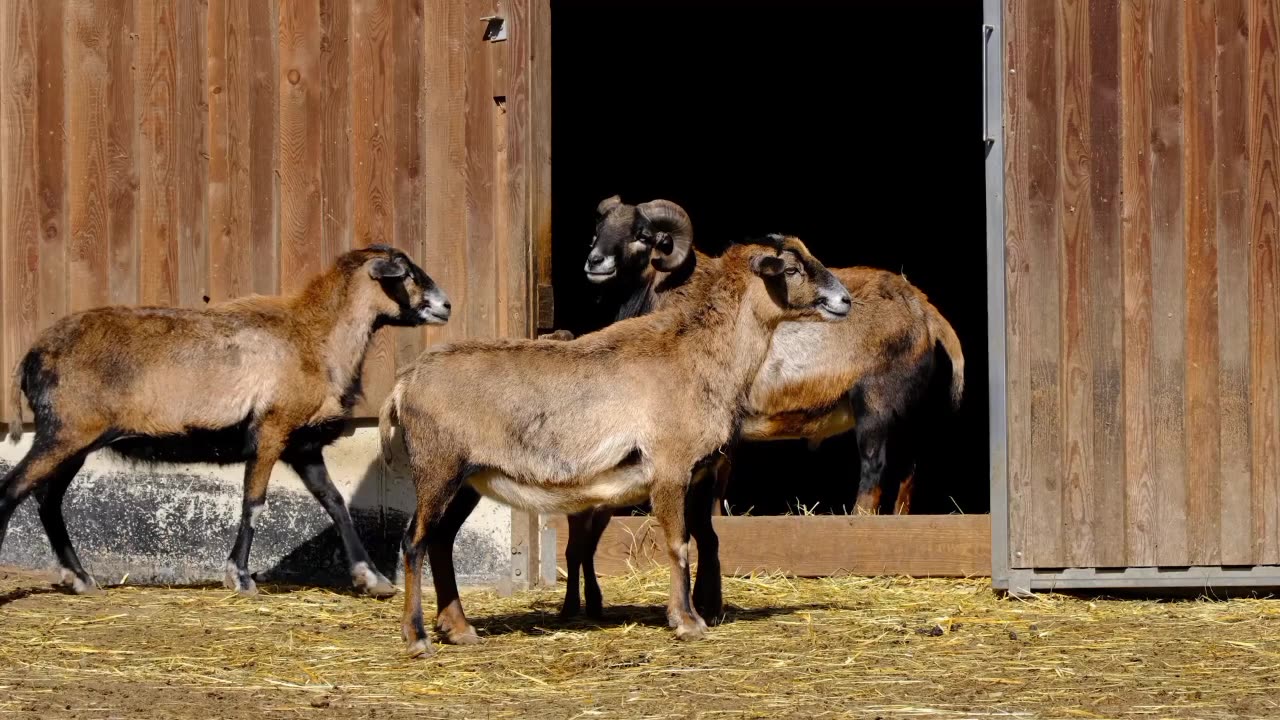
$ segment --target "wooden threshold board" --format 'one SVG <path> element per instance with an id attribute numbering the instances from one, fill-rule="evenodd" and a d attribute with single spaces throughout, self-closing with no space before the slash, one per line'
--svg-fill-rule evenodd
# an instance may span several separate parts
<path id="1" fill-rule="evenodd" d="M 892 575 L 919 577 L 991 577 L 991 534 L 990 515 L 955 515 L 901 516 L 804 516 L 714 517 L 713 522 L 719 539 L 723 575 L 743 575 L 755 572 L 780 572 L 799 577 L 818 577 L 847 574 L 871 576 Z M 636 569 L 668 564 L 661 527 L 653 517 L 614 517 L 600 541 L 594 564 L 599 575 L 621 575 Z M 555 532 L 557 576 L 564 577 L 568 524 L 564 516 L 545 517 L 545 526 Z M 696 544 L 691 544 L 691 562 L 696 562 Z"/>

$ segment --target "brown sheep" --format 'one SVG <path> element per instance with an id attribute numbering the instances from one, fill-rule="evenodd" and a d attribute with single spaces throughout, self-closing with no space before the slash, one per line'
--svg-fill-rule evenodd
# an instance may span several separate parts
<path id="1" fill-rule="evenodd" d="M 887 439 L 917 406 L 934 372 L 935 346 L 942 345 L 952 365 L 950 396 L 952 408 L 959 408 L 964 382 L 964 359 L 956 333 L 922 292 L 899 275 L 865 266 L 830 270 L 849 291 L 859 311 L 846 322 L 835 324 L 783 323 L 774 334 L 769 354 L 748 393 L 740 437 L 744 441 L 808 439 L 812 447 L 824 439 L 853 430 L 856 434 L 862 463 L 856 508 L 862 512 L 876 512 L 880 508 Z M 634 206 L 613 195 L 598 205 L 596 231 L 584 270 L 590 282 L 620 286 L 623 298 L 616 318 L 621 320 L 689 301 L 689 280 L 720 261 L 694 250 L 692 224 L 682 207 L 662 199 Z M 594 552 L 612 514 L 612 508 L 602 507 L 570 516 L 567 547 L 568 585 L 561 615 L 569 618 L 579 613 L 578 577 L 580 568 L 584 577 L 587 615 L 598 618 L 602 613 L 602 600 L 593 565 Z M 721 607 L 718 579 L 700 571 L 695 597 L 704 616 L 715 620 Z M 667 233 L 686 254 L 665 258 L 665 269 L 649 263 L 651 252 L 642 237 L 655 233 Z M 731 451 L 715 457 L 707 471 L 716 476 L 707 502 L 718 504 L 727 482 Z M 714 558 L 718 546 L 713 532 L 698 540 L 700 558 Z M 898 489 L 897 511 L 908 511 L 912 476 L 908 474 Z"/>
<path id="2" fill-rule="evenodd" d="M 456 532 L 483 495 L 520 509 L 572 513 L 601 505 L 628 504 L 650 497 L 666 535 L 672 578 L 668 617 L 679 639 L 700 638 L 707 625 L 693 608 L 689 592 L 688 540 L 702 531 L 684 515 L 691 474 L 701 461 L 733 438 L 745 393 L 766 353 L 773 330 L 782 319 L 845 321 L 851 304 L 844 288 L 796 239 L 773 236 L 758 243 L 739 245 L 728 250 L 715 269 L 689 284 L 690 302 L 672 310 L 630 319 L 578 340 L 471 340 L 429 349 L 403 370 L 380 415 L 385 460 L 391 462 L 395 434 L 401 437 L 419 503 L 403 539 L 406 593 L 402 629 L 411 656 L 433 652 L 422 618 L 420 578 L 424 550 L 429 557 L 438 607 L 436 626 L 449 643 L 471 643 L 479 640 L 462 609 L 454 576 L 452 549 Z M 656 234 L 644 237 L 663 257 L 674 250 L 669 238 Z"/>
<path id="3" fill-rule="evenodd" d="M 199 309 L 111 306 L 70 314 L 40 334 L 14 372 L 13 398 L 17 408 L 24 393 L 34 414 L 35 434 L 32 447 L 0 484 L 0 544 L 13 511 L 30 492 L 36 495 L 41 520 L 61 568 L 63 581 L 79 594 L 96 591 L 96 582 L 82 567 L 69 539 L 61 509 L 62 497 L 89 453 L 102 448 L 141 461 L 246 463 L 244 496 L 239 529 L 227 562 L 225 584 L 245 595 L 257 592 L 247 566 L 256 518 L 263 509 L 271 470 L 279 459 L 293 469 L 332 518 L 344 544 L 354 583 L 376 597 L 395 594 L 395 587 L 377 571 L 355 530 L 343 499 L 329 477 L 321 450 L 337 438 L 360 395 L 362 362 L 373 334 L 380 327 L 447 323 L 451 303 L 430 277 L 403 252 L 384 246 L 370 246 L 343 254 L 332 267 L 292 296 L 249 296 Z M 10 426 L 10 437 L 16 440 L 23 430 L 21 414 Z"/>

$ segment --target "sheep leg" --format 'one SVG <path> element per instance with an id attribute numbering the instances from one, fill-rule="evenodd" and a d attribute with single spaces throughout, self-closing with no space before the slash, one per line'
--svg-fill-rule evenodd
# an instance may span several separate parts
<path id="1" fill-rule="evenodd" d="M 715 531 L 712 521 L 714 507 L 723 492 L 722 469 L 728 463 L 718 459 L 710 469 L 701 470 L 691 484 L 686 504 L 686 513 L 692 538 L 697 544 L 699 562 L 693 593 L 693 604 L 696 612 L 710 624 L 718 624 L 722 615 L 722 584 L 718 537 Z"/>
<path id="2" fill-rule="evenodd" d="M 251 596 L 257 593 L 256 584 L 249 571 L 248 564 L 257 518 L 265 508 L 265 498 L 272 468 L 281 455 L 284 447 L 280 434 L 273 429 L 263 428 L 258 431 L 256 455 L 246 462 L 245 477 L 245 486 L 242 504 L 242 512 L 237 535 L 228 558 L 224 585 L 242 595 Z"/>
<path id="3" fill-rule="evenodd" d="M 611 521 L 613 512 L 611 508 L 596 508 L 590 518 L 590 528 L 582 561 L 586 616 L 592 619 L 599 620 L 603 618 L 603 600 L 602 593 L 594 566 L 594 558 L 603 533 Z"/>
<path id="4" fill-rule="evenodd" d="M 64 465 L 87 447 L 89 443 L 70 443 L 63 439 L 54 439 L 37 435 L 32 447 L 24 457 L 13 467 L 0 484 L 0 548 L 2 548 L 12 514 L 27 496 L 54 478 Z"/>
<path id="5" fill-rule="evenodd" d="M 886 463 L 886 442 L 885 433 L 876 428 L 860 425 L 857 435 L 861 464 L 861 474 L 855 508 L 859 514 L 879 514 L 882 490 L 881 485 Z"/>
<path id="6" fill-rule="evenodd" d="M 481 642 L 473 626 L 467 621 L 461 603 L 456 581 L 453 551 L 456 536 L 460 528 L 479 502 L 481 496 L 470 486 L 461 486 L 443 512 L 429 526 L 426 533 L 426 550 L 432 573 L 437 603 L 436 630 L 448 642 L 455 645 L 474 644 Z"/>
<path id="7" fill-rule="evenodd" d="M 39 505 L 38 513 L 53 551 L 60 565 L 61 584 L 72 589 L 77 594 L 96 594 L 101 592 L 94 578 L 85 571 L 71 542 L 62 511 L 62 503 L 67 489 L 84 463 L 86 453 L 81 452 L 65 460 L 54 472 L 51 478 L 33 491 Z"/>
<path id="8" fill-rule="evenodd" d="M 705 634 L 706 624 L 693 607 L 690 590 L 689 549 L 690 532 L 686 524 L 685 512 L 688 472 L 677 480 L 659 480 L 651 496 L 654 515 L 664 531 L 671 570 L 671 588 L 667 614 L 669 625 L 675 629 L 676 638 L 684 640 L 700 639 Z"/>
<path id="9" fill-rule="evenodd" d="M 434 654 L 434 650 L 423 624 L 421 583 L 421 574 L 428 524 L 426 513 L 421 504 L 408 524 L 402 541 L 402 545 L 405 579 L 405 601 L 402 616 L 402 637 L 407 643 L 409 656 L 414 657 Z"/>
<path id="10" fill-rule="evenodd" d="M 594 509 L 567 515 L 568 533 L 566 551 L 567 579 L 565 596 L 559 616 L 563 621 L 576 616 L 581 610 L 580 587 L 580 571 L 592 526 Z"/>
<path id="11" fill-rule="evenodd" d="M 348 509 L 341 494 L 332 482 L 320 451 L 312 451 L 293 458 L 287 458 L 289 465 L 299 476 L 307 488 L 330 516 L 341 539 L 350 567 L 353 584 L 375 597 L 390 597 L 396 593 L 396 587 L 384 576 L 378 572 L 356 531 Z"/>
<path id="12" fill-rule="evenodd" d="M 897 497 L 895 505 L 895 513 L 901 515 L 905 515 L 910 513 L 912 491 L 914 487 L 914 477 L 915 469 L 914 464 L 900 483 Z"/>

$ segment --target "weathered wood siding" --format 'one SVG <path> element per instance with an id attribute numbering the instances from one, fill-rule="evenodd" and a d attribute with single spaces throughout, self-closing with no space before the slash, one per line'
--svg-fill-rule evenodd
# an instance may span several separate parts
<path id="1" fill-rule="evenodd" d="M 1280 564 L 1280 256 L 1277 252 L 1280 155 L 1280 3 L 1269 0 L 1055 0 L 1005 3 L 1005 90 L 1010 559 L 1013 568 Z"/>
<path id="2" fill-rule="evenodd" d="M 0 355 L 5 385 L 0 415 L 11 416 L 7 377 L 38 331 L 68 313 L 110 302 L 198 306 L 245 294 L 294 291 L 350 247 L 389 242 L 408 251 L 451 294 L 456 310 L 450 325 L 422 331 L 387 329 L 377 338 L 366 364 L 363 415 L 371 415 L 392 381 L 394 369 L 430 343 L 460 337 L 528 335 L 531 331 L 531 174 L 542 171 L 532 162 L 528 0 L 391 0 L 6 0 L 0 7 Z M 484 16 L 507 15 L 508 41 L 484 41 Z"/>

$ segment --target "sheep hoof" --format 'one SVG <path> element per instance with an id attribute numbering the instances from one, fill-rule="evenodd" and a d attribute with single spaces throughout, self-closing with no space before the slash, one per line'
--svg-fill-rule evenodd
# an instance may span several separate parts
<path id="1" fill-rule="evenodd" d="M 678 640 L 699 640 L 703 638 L 706 632 L 706 624 L 699 618 L 697 623 L 688 623 L 677 626 L 675 630 L 675 635 Z"/>
<path id="2" fill-rule="evenodd" d="M 445 634 L 450 644 L 457 645 L 475 645 L 483 642 L 476 632 L 473 626 L 468 625 L 462 632 L 452 632 L 446 631 Z"/>
<path id="3" fill-rule="evenodd" d="M 70 589 L 75 595 L 91 596 L 102 595 L 104 592 L 92 577 L 86 574 L 82 578 L 70 570 L 63 568 L 60 571 L 60 578 L 58 584 L 62 587 Z"/>
<path id="4" fill-rule="evenodd" d="M 376 598 L 391 597 L 397 593 L 397 588 L 383 575 L 370 567 L 366 562 L 356 563 L 352 570 L 353 583 L 357 588 L 361 588 L 369 595 Z"/>
<path id="5" fill-rule="evenodd" d="M 368 595 L 375 598 L 386 598 L 391 597 L 397 594 L 398 590 L 389 580 L 379 575 L 379 580 L 372 585 L 366 585 L 365 590 Z"/>
<path id="6" fill-rule="evenodd" d="M 409 643 L 407 647 L 407 655 L 412 658 L 428 657 L 434 654 L 435 650 L 430 640 L 425 637 Z"/>
<path id="7" fill-rule="evenodd" d="M 255 582 L 247 572 L 242 574 L 232 561 L 227 563 L 223 583 L 226 588 L 236 591 L 240 595 L 246 597 L 251 597 L 257 595 L 258 590 Z"/>

